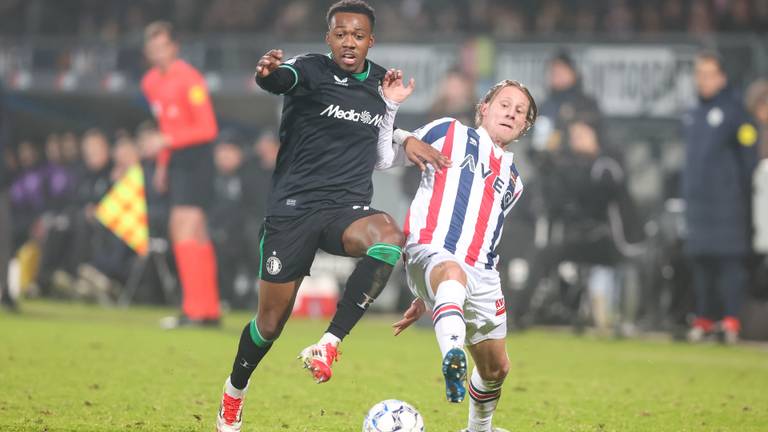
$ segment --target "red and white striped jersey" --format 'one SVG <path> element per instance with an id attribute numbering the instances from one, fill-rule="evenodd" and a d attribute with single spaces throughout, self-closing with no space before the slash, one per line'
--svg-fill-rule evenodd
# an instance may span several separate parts
<path id="1" fill-rule="evenodd" d="M 426 125 L 415 132 L 419 139 L 430 144 L 452 160 L 453 166 L 437 172 L 431 166 L 423 173 L 420 185 L 407 214 L 404 229 L 408 244 L 430 244 L 442 247 L 470 265 L 481 268 L 494 269 L 498 259 L 495 250 L 502 234 L 504 218 L 520 197 L 523 190 L 523 183 L 513 161 L 514 155 L 495 145 L 484 128 L 473 129 L 452 118 L 442 118 Z"/>

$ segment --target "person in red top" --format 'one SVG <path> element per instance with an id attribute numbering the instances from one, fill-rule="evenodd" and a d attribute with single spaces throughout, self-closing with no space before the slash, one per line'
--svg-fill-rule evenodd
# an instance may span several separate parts
<path id="1" fill-rule="evenodd" d="M 218 127 L 204 79 L 196 69 L 178 57 L 179 47 L 174 35 L 173 26 L 167 22 L 153 22 L 146 27 L 144 51 L 151 67 L 142 80 L 141 87 L 162 132 L 163 138 L 153 150 L 157 155 L 157 166 L 153 183 L 159 192 L 168 194 L 171 207 L 169 234 L 172 243 L 182 290 L 182 310 L 180 316 L 165 319 L 162 324 L 168 328 L 191 325 L 218 325 L 220 316 L 215 252 L 208 234 L 205 210 L 213 198 L 213 180 L 215 172 L 211 144 L 218 134 Z"/>

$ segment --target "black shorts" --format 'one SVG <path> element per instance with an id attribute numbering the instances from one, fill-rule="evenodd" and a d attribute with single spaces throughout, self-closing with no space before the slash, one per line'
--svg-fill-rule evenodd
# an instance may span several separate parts
<path id="1" fill-rule="evenodd" d="M 168 189 L 170 206 L 193 206 L 205 209 L 210 205 L 214 196 L 214 184 L 215 170 L 213 156 L 213 144 L 202 144 L 175 150 L 173 150 L 168 169 Z"/>
<path id="2" fill-rule="evenodd" d="M 331 254 L 341 256 L 349 256 L 344 249 L 342 237 L 347 227 L 359 219 L 384 212 L 365 206 L 346 206 L 311 210 L 299 216 L 267 216 L 261 229 L 260 244 L 260 278 L 265 281 L 277 283 L 291 282 L 308 275 L 317 250 L 320 249 Z"/>

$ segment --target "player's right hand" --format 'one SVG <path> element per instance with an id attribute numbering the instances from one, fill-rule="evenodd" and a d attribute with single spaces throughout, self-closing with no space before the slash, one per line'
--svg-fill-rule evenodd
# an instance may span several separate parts
<path id="1" fill-rule="evenodd" d="M 421 298 L 417 298 L 412 302 L 410 307 L 405 312 L 402 319 L 392 325 L 394 334 L 394 337 L 398 335 L 412 324 L 417 321 L 426 310 L 426 306 L 424 302 Z"/>
<path id="2" fill-rule="evenodd" d="M 283 51 L 280 49 L 272 49 L 262 56 L 259 60 L 256 67 L 256 76 L 263 78 L 267 76 L 280 66 L 282 63 L 283 55 Z"/>
<path id="3" fill-rule="evenodd" d="M 410 78 L 408 85 L 404 85 L 402 71 L 397 69 L 389 69 L 382 78 L 381 87 L 385 98 L 397 103 L 401 103 L 411 95 L 415 88 L 415 82 L 414 78 Z"/>

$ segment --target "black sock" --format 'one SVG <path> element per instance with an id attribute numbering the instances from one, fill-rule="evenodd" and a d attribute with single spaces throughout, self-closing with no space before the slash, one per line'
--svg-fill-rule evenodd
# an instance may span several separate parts
<path id="1" fill-rule="evenodd" d="M 272 341 L 264 340 L 259 333 L 254 319 L 246 325 L 242 332 L 236 357 L 234 361 L 230 380 L 234 387 L 241 390 L 245 388 L 251 375 L 255 370 L 258 364 L 267 353 L 272 345 Z"/>
<path id="2" fill-rule="evenodd" d="M 342 298 L 338 303 L 336 312 L 327 331 L 340 339 L 344 338 L 358 322 L 368 308 L 383 290 L 393 269 L 392 265 L 366 255 L 358 263 L 355 269 L 348 279 Z"/>

